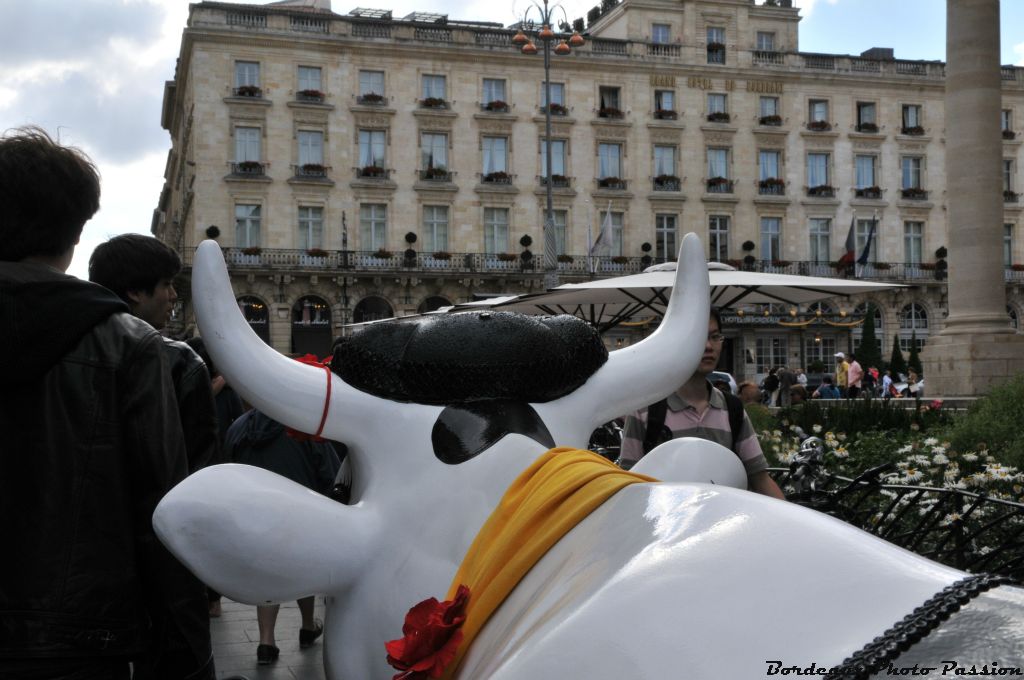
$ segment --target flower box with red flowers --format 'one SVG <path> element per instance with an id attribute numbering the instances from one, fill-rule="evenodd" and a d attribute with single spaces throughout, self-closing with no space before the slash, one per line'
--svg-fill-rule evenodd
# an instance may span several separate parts
<path id="1" fill-rule="evenodd" d="M 450 260 L 452 256 L 450 252 L 444 251 L 437 251 L 432 254 L 432 258 L 439 260 Z"/>
<path id="2" fill-rule="evenodd" d="M 769 115 L 759 117 L 759 124 L 763 126 L 781 126 L 783 121 L 781 116 L 772 114 L 774 115 Z"/>
<path id="3" fill-rule="evenodd" d="M 501 171 L 495 171 L 483 175 L 482 180 L 484 183 L 495 184 L 511 184 L 511 177 L 507 172 Z"/>
<path id="4" fill-rule="evenodd" d="M 880 187 L 876 186 L 872 186 L 870 187 L 866 187 L 855 189 L 855 197 L 867 199 L 880 199 L 882 194 Z"/>
<path id="5" fill-rule="evenodd" d="M 866 133 L 878 133 L 879 129 L 878 125 L 874 123 L 865 122 L 857 125 L 857 132 Z"/>
<path id="6" fill-rule="evenodd" d="M 310 163 L 300 165 L 300 174 L 304 176 L 315 177 L 323 177 L 326 173 L 326 168 L 323 164 Z"/>
<path id="7" fill-rule="evenodd" d="M 549 112 L 553 116 L 566 116 L 568 113 L 568 109 L 564 105 L 557 103 L 551 103 L 548 107 Z"/>
<path id="8" fill-rule="evenodd" d="M 724 112 L 719 111 L 717 112 L 712 112 L 707 115 L 707 121 L 717 123 L 729 123 L 731 119 L 730 113 Z"/>
<path id="9" fill-rule="evenodd" d="M 928 192 L 920 188 L 913 187 L 901 189 L 901 197 L 910 200 L 925 200 L 928 196 Z"/>
<path id="10" fill-rule="evenodd" d="M 1010 265 L 1010 269 L 1013 271 L 1024 271 L 1024 264 L 1019 263 L 1015 263 Z"/>
<path id="11" fill-rule="evenodd" d="M 447 103 L 444 99 L 435 97 L 428 97 L 421 100 L 420 104 L 424 108 L 443 109 L 447 108 Z"/>
<path id="12" fill-rule="evenodd" d="M 835 194 L 835 190 L 833 186 L 829 185 L 817 185 L 819 186 L 809 187 L 806 194 L 810 197 L 827 198 L 833 198 Z"/>
<path id="13" fill-rule="evenodd" d="M 484 110 L 494 112 L 502 112 L 507 113 L 509 110 L 509 105 L 507 102 L 500 100 L 493 100 L 483 105 Z"/>
<path id="14" fill-rule="evenodd" d="M 606 177 L 598 179 L 598 184 L 599 188 L 612 189 L 621 190 L 625 188 L 625 181 L 618 177 Z"/>
<path id="15" fill-rule="evenodd" d="M 720 42 L 716 42 L 708 42 L 706 47 L 708 51 L 722 51 L 726 49 L 726 45 Z"/>
<path id="16" fill-rule="evenodd" d="M 776 267 L 787 267 L 791 265 L 791 262 L 787 260 L 771 260 L 771 266 Z"/>
<path id="17" fill-rule="evenodd" d="M 901 134 L 911 136 L 920 136 L 924 135 L 924 128 L 919 125 L 915 126 L 905 126 L 901 128 Z"/>
<path id="18" fill-rule="evenodd" d="M 626 256 L 619 255 L 611 257 L 610 261 L 615 264 L 625 264 L 629 262 L 629 258 Z"/>
<path id="19" fill-rule="evenodd" d="M 617 119 L 623 118 L 623 113 L 620 109 L 613 107 L 603 107 L 598 110 L 598 117 L 602 118 Z"/>
<path id="20" fill-rule="evenodd" d="M 325 100 L 325 94 L 321 91 L 314 89 L 306 89 L 296 92 L 298 101 L 321 103 Z"/>
<path id="21" fill-rule="evenodd" d="M 519 257 L 514 253 L 497 253 L 496 256 L 497 260 L 504 262 L 510 262 L 514 261 Z"/>
<path id="22" fill-rule="evenodd" d="M 1003 192 L 1004 202 L 1011 203 L 1015 203 L 1018 201 L 1019 195 L 1018 193 L 1010 190 L 1004 190 Z"/>
<path id="23" fill-rule="evenodd" d="M 821 120 L 814 120 L 807 123 L 807 129 L 811 131 L 830 131 L 832 128 L 831 124 L 827 121 Z"/>
<path id="24" fill-rule="evenodd" d="M 364 105 L 381 105 L 384 101 L 384 96 L 377 93 L 370 92 L 359 96 L 357 102 Z"/>

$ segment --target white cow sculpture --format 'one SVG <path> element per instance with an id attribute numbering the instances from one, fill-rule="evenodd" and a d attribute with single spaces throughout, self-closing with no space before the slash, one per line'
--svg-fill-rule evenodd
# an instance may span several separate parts
<path id="1" fill-rule="evenodd" d="M 725 678 L 739 680 L 835 667 L 945 588 L 968 576 L 894 546 L 820 513 L 723 485 L 723 480 L 741 486 L 745 478 L 734 456 L 707 442 L 669 442 L 642 460 L 634 470 L 661 477 L 666 483 L 628 485 L 565 535 L 527 574 L 475 638 L 456 676 L 461 680 Z M 415 603 L 432 596 L 443 599 L 463 555 L 511 481 L 549 446 L 523 434 L 508 434 L 459 465 L 440 462 L 431 447 L 432 430 L 445 406 L 386 400 L 351 387 L 337 375 L 287 359 L 260 341 L 239 313 L 218 244 L 206 241 L 198 248 L 194 266 L 194 298 L 199 324 L 214 361 L 244 398 L 275 419 L 301 431 L 316 432 L 324 414 L 328 379 L 332 383 L 323 436 L 348 443 L 354 476 L 353 505 L 341 505 L 262 469 L 222 464 L 191 475 L 163 499 L 153 519 L 160 537 L 203 581 L 236 600 L 253 604 L 286 601 L 313 594 L 327 595 L 324 663 L 330 680 L 378 680 L 396 673 L 385 661 L 384 642 L 400 637 L 404 616 Z M 576 390 L 554 400 L 530 404 L 557 444 L 584 448 L 594 427 L 670 393 L 694 371 L 704 349 L 709 303 L 707 271 L 699 239 L 690 233 L 683 240 L 673 295 L 661 327 L 643 342 L 617 351 Z M 937 667 L 988 663 L 993 669 L 1024 666 L 1024 590 L 1001 585 L 981 593 L 891 663 L 897 668 Z M 675 447 L 685 447 L 701 463 L 679 468 Z"/>

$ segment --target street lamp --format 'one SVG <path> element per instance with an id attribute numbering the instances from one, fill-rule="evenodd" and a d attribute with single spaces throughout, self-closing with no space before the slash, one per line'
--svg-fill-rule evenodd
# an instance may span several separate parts
<path id="1" fill-rule="evenodd" d="M 537 54 L 538 49 L 535 43 L 523 30 L 531 11 L 536 10 L 539 15 L 540 30 L 535 32 L 535 37 L 543 44 L 545 139 L 545 161 L 546 209 L 543 233 L 544 253 L 543 260 L 545 288 L 549 289 L 558 286 L 557 258 L 557 244 L 553 220 L 551 112 L 550 69 L 551 52 L 562 56 L 570 54 L 572 48 L 582 46 L 586 41 L 576 30 L 568 37 L 551 29 L 554 10 L 562 10 L 563 18 L 568 19 L 560 5 L 549 6 L 548 0 L 542 0 L 542 5 L 534 2 L 524 15 L 517 33 L 512 39 L 512 43 L 520 47 L 522 53 L 528 55 Z M 557 41 L 553 49 L 551 43 Z"/>

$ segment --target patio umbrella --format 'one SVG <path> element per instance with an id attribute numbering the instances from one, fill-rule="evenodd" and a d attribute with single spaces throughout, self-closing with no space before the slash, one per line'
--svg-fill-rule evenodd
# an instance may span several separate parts
<path id="1" fill-rule="evenodd" d="M 670 295 L 675 275 L 675 262 L 651 267 L 639 274 L 562 285 L 543 293 L 528 294 L 491 302 L 490 308 L 534 314 L 572 314 L 589 322 L 602 332 L 626 321 L 661 316 Z M 712 305 L 729 308 L 738 304 L 779 303 L 794 306 L 831 298 L 905 287 L 901 284 L 872 282 L 862 280 L 742 271 L 720 263 L 708 263 Z M 480 307 L 480 303 L 469 303 L 473 306 L 455 305 L 450 311 L 456 312 Z"/>

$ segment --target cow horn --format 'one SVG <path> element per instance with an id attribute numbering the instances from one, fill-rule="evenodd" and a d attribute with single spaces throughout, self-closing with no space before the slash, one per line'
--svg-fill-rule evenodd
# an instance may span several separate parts
<path id="1" fill-rule="evenodd" d="M 567 407 L 566 413 L 586 414 L 595 426 L 659 400 L 675 390 L 693 374 L 700 362 L 706 342 L 710 304 L 709 280 L 701 240 L 690 232 L 683 238 L 679 254 L 674 287 L 661 324 L 654 333 L 641 342 L 610 353 L 608 361 L 580 388 L 558 401 L 558 410 Z"/>
<path id="2" fill-rule="evenodd" d="M 332 430 L 345 429 L 341 413 L 349 422 L 366 396 L 347 385 L 335 375 L 323 369 L 293 361 L 267 345 L 258 337 L 241 314 L 233 294 L 226 266 L 218 244 L 208 239 L 197 247 L 194 265 L 193 293 L 197 322 L 214 363 L 230 384 L 245 400 L 270 417 L 300 432 L 318 433 L 325 422 L 323 435 L 330 438 Z M 328 379 L 331 383 L 330 414 L 325 417 Z"/>

